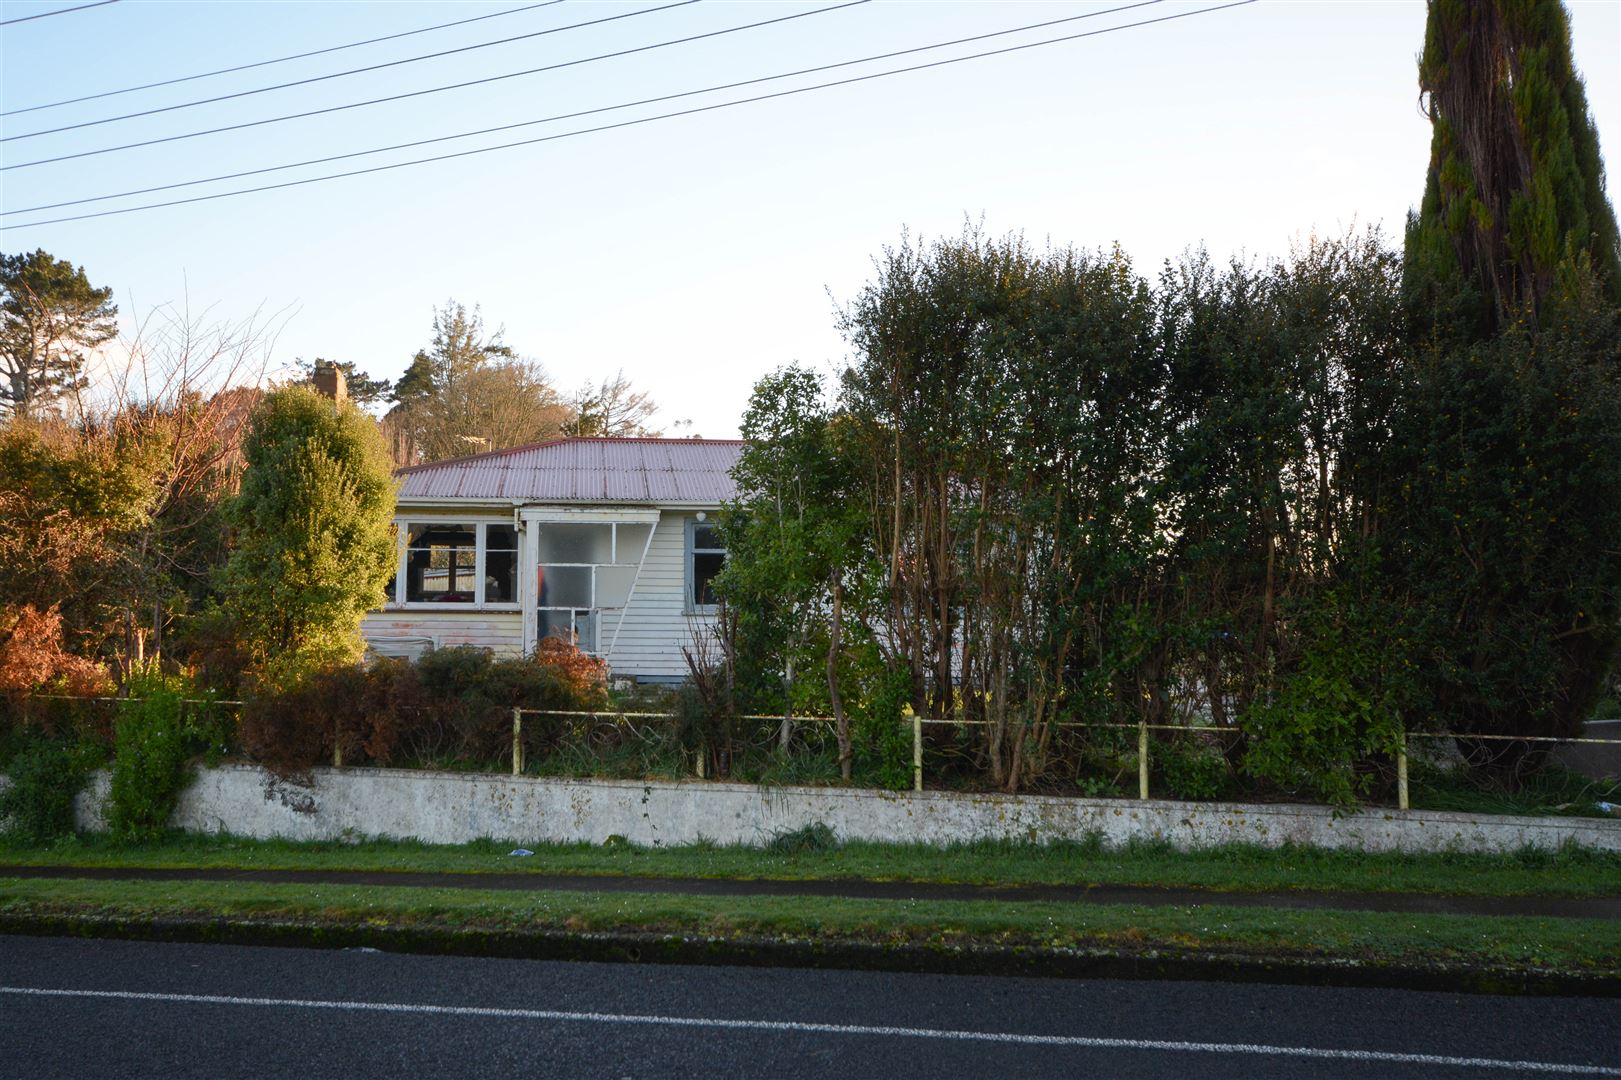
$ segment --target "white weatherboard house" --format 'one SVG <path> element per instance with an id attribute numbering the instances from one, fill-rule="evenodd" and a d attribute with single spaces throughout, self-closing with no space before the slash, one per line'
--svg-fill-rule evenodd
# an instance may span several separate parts
<path id="1" fill-rule="evenodd" d="M 381 655 L 416 656 L 431 648 L 470 644 L 508 655 L 528 653 L 546 636 L 564 636 L 607 662 L 613 675 L 648 682 L 676 682 L 687 674 L 681 648 L 712 623 L 715 607 L 710 583 L 726 557 L 714 525 L 714 514 L 736 491 L 730 473 L 744 445 L 739 440 L 567 438 L 402 469 L 397 506 L 398 568 L 386 607 L 368 615 L 362 627 L 370 649 Z"/>

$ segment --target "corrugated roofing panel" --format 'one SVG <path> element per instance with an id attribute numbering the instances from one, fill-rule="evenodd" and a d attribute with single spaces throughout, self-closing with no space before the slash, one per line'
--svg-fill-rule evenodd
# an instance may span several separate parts
<path id="1" fill-rule="evenodd" d="M 561 440 L 401 470 L 401 496 L 411 498 L 493 499 L 549 503 L 637 503 L 690 502 L 719 505 L 735 496 L 735 486 L 730 475 L 744 444 L 738 441 L 675 439 L 578 439 Z"/>

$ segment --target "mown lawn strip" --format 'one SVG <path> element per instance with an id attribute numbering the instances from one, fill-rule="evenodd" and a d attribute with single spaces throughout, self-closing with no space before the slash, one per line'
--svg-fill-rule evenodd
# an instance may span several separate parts
<path id="1" fill-rule="evenodd" d="M 884 901 L 813 897 L 745 897 L 547 892 L 517 894 L 476 890 L 269 884 L 252 882 L 162 882 L 0 879 L 0 914 L 71 915 L 135 918 L 190 916 L 335 924 L 506 930 L 635 931 L 872 942 L 1143 950 L 1160 948 L 1347 960 L 1368 963 L 1463 963 L 1621 976 L 1621 924 L 1589 920 L 1242 909 L 1215 905 L 1177 908 L 1035 902 L 1015 905 L 977 901 Z"/>
<path id="2" fill-rule="evenodd" d="M 632 875 L 707 878 L 803 880 L 860 879 L 994 885 L 1126 884 L 1233 891 L 1300 890 L 1427 893 L 1466 896 L 1621 896 L 1621 854 L 1569 848 L 1554 852 L 1530 849 L 1508 854 L 1378 854 L 1289 847 L 1274 849 L 1234 845 L 1183 853 L 1150 843 L 1111 848 L 1096 843 L 1014 844 L 989 842 L 942 847 L 852 842 L 816 850 L 785 851 L 739 846 L 697 845 L 669 848 L 525 843 L 534 855 L 515 858 L 512 843 L 486 841 L 454 846 L 391 841 L 303 843 L 175 834 L 151 845 L 120 845 L 103 836 L 80 836 L 43 849 L 0 845 L 0 864 L 104 867 L 201 868 Z"/>

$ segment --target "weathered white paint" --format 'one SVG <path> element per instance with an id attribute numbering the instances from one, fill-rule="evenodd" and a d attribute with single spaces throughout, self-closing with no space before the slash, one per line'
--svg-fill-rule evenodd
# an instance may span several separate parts
<path id="1" fill-rule="evenodd" d="M 173 824 L 190 831 L 309 840 L 375 836 L 455 844 L 486 837 L 517 842 L 602 842 L 614 834 L 644 845 L 680 845 L 707 839 L 722 843 L 759 844 L 784 831 L 824 822 L 842 839 L 943 844 L 987 839 L 1040 842 L 1080 840 L 1096 833 L 1115 845 L 1131 840 L 1163 840 L 1182 850 L 1231 843 L 1278 846 L 1284 843 L 1370 851 L 1425 851 L 1504 852 L 1527 846 L 1552 849 L 1571 842 L 1596 850 L 1621 851 L 1621 820 L 1492 816 L 1445 812 L 1373 810 L 1337 817 L 1326 807 L 1172 802 L 794 787 L 772 788 L 726 783 L 575 780 L 364 768 L 315 770 L 310 789 L 282 783 L 252 765 L 203 769 L 181 799 Z M 81 826 L 103 828 L 99 812 L 108 784 L 101 773 L 79 801 Z"/>
<path id="2" fill-rule="evenodd" d="M 518 612 L 422 610 L 388 610 L 368 613 L 362 621 L 362 633 L 368 644 L 384 655 L 419 655 L 426 647 L 441 648 L 463 645 L 474 645 L 489 649 L 499 655 L 520 655 L 523 651 L 522 615 Z"/>

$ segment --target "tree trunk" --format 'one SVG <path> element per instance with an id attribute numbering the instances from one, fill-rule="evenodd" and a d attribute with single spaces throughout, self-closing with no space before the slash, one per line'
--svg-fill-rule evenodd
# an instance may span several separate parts
<path id="1" fill-rule="evenodd" d="M 839 686 L 838 669 L 838 658 L 840 649 L 842 609 L 842 572 L 835 567 L 832 582 L 832 602 L 827 667 L 830 701 L 835 723 L 841 778 L 847 783 L 852 779 L 852 753 L 849 721 L 843 707 Z"/>

